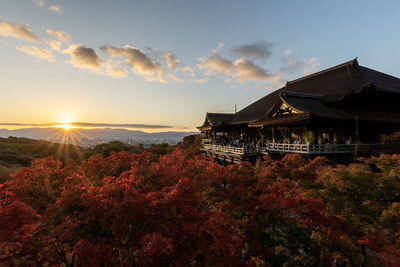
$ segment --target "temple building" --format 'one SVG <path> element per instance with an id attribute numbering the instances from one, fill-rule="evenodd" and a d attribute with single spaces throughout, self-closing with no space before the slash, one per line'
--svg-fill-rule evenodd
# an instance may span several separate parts
<path id="1" fill-rule="evenodd" d="M 202 150 L 214 157 L 231 162 L 236 162 L 252 157 L 268 154 L 275 154 L 298 153 L 306 155 L 351 155 L 363 152 L 384 152 L 389 148 L 381 143 L 381 135 L 400 131 L 400 79 L 359 65 L 357 59 L 339 65 L 292 81 L 288 81 L 285 86 L 267 95 L 236 113 L 207 113 L 203 125 L 197 128 L 204 134 Z"/>

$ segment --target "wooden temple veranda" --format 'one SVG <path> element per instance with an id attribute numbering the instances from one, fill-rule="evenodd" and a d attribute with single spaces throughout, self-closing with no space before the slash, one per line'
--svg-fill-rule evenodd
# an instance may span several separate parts
<path id="1" fill-rule="evenodd" d="M 359 65 L 357 59 L 339 65 L 295 80 L 287 82 L 285 86 L 269 94 L 236 113 L 207 113 L 203 125 L 197 128 L 204 134 L 202 150 L 208 155 L 226 162 L 238 162 L 265 155 L 283 155 L 289 153 L 297 153 L 309 156 L 348 156 L 366 153 L 374 153 L 385 152 L 391 148 L 380 143 L 381 135 L 400 131 L 400 79 Z"/>

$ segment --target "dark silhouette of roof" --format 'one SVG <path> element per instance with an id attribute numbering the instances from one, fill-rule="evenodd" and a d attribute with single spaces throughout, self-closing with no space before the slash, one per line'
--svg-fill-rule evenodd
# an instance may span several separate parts
<path id="1" fill-rule="evenodd" d="M 235 114 L 231 113 L 207 113 L 205 120 L 202 126 L 196 127 L 201 130 L 206 128 L 213 127 L 219 127 L 223 126 L 228 125 Z"/>
<path id="2" fill-rule="evenodd" d="M 378 101 L 385 102 L 391 98 L 396 99 L 400 99 L 400 79 L 359 65 L 357 59 L 352 60 L 325 70 L 287 82 L 285 86 L 271 93 L 246 107 L 235 114 L 229 114 L 229 119 L 224 120 L 224 123 L 219 125 L 226 125 L 249 124 L 253 126 L 260 125 L 266 125 L 268 120 L 272 123 L 271 111 L 282 100 L 294 108 L 302 111 L 313 116 L 318 116 L 322 118 L 345 120 L 354 120 L 356 115 L 359 120 L 371 121 L 369 120 L 399 122 L 400 118 L 399 109 L 390 104 L 386 107 Z M 296 115 L 297 119 L 309 119 L 303 114 L 302 116 Z M 364 101 L 367 99 L 376 99 L 375 103 Z M 290 116 L 280 118 L 283 122 L 288 120 Z M 359 105 L 363 102 L 370 104 L 366 106 Z M 381 108 L 374 108 L 378 105 L 384 106 Z M 274 118 L 274 122 L 280 119 Z M 215 112 L 212 116 L 217 116 Z"/>
<path id="3" fill-rule="evenodd" d="M 299 94 L 291 92 L 280 92 L 280 101 L 276 104 L 284 103 L 298 113 L 284 115 L 273 117 L 275 109 L 271 109 L 264 117 L 249 124 L 251 126 L 271 125 L 292 123 L 301 121 L 317 119 L 318 120 L 333 120 L 347 122 L 358 120 L 360 122 L 400 124 L 400 108 L 395 106 L 400 99 L 400 94 L 391 97 L 394 97 L 383 103 L 377 103 L 377 108 L 371 108 L 371 103 L 366 102 L 365 100 L 373 101 L 385 96 L 374 93 L 370 95 L 370 91 L 364 91 L 358 96 L 364 100 L 360 101 L 355 97 L 348 100 L 351 103 L 342 102 L 342 105 L 329 105 L 323 102 L 324 99 L 322 95 Z M 368 94 L 365 99 L 363 94 Z"/>

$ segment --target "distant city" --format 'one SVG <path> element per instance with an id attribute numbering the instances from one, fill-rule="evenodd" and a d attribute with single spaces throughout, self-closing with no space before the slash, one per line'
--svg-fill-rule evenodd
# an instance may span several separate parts
<path id="1" fill-rule="evenodd" d="M 128 145 L 141 144 L 148 147 L 153 144 L 167 143 L 171 145 L 177 144 L 179 142 L 186 136 L 194 134 L 198 134 L 198 132 L 178 132 L 172 131 L 168 132 L 148 133 L 142 131 L 121 129 L 101 128 L 92 129 L 74 128 L 67 130 L 60 128 L 51 127 L 47 128 L 27 128 L 10 130 L 6 129 L 0 129 L 0 137 L 6 138 L 10 136 L 17 137 L 22 137 L 58 143 L 68 143 L 78 145 L 82 147 L 91 147 L 101 143 L 107 143 L 113 141 L 120 141 Z"/>

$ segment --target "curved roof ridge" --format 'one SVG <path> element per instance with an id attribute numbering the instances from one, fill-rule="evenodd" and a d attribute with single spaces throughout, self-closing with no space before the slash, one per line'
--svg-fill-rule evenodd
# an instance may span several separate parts
<path id="1" fill-rule="evenodd" d="M 287 91 L 281 91 L 280 94 L 280 96 L 298 97 L 303 98 L 321 99 L 322 99 L 323 95 L 319 94 L 304 93 L 300 93 Z"/>
<path id="2" fill-rule="evenodd" d="M 208 112 L 205 114 L 214 115 L 233 115 L 236 113 L 230 113 L 224 112 L 220 113 L 216 112 Z"/>
<path id="3" fill-rule="evenodd" d="M 324 70 L 314 73 L 307 75 L 291 81 L 287 81 L 286 85 L 292 84 L 306 79 L 320 75 L 337 69 L 341 68 L 345 66 L 358 66 L 358 62 L 357 57 L 352 60 L 346 62 Z"/>

